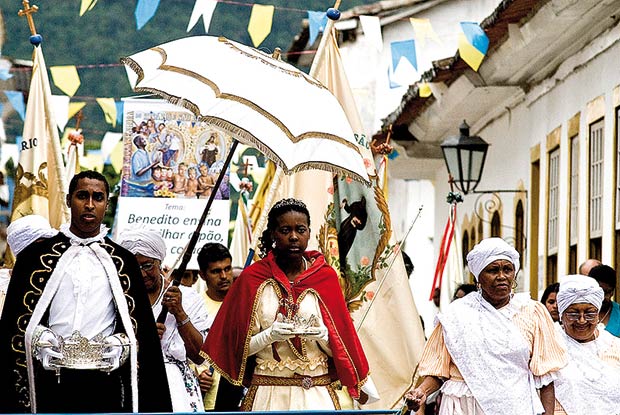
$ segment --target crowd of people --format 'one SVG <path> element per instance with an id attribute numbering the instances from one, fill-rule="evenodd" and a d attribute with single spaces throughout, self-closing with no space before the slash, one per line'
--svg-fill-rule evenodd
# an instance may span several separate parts
<path id="1" fill-rule="evenodd" d="M 296 199 L 281 199 L 269 211 L 266 228 L 260 239 L 260 259 L 234 277 L 231 254 L 223 244 L 207 243 L 198 250 L 199 275 L 207 289 L 198 293 L 191 278 L 176 282 L 162 266 L 168 249 L 158 230 L 133 229 L 122 232 L 114 242 L 102 222 L 108 202 L 109 186 L 102 174 L 88 170 L 73 177 L 65 202 L 71 211 L 71 222 L 53 230 L 45 218 L 33 214 L 13 221 L 8 230 L 8 243 L 17 260 L 10 275 L 0 319 L 0 413 L 272 411 L 346 409 L 353 400 L 362 405 L 380 400 L 361 344 L 348 313 L 336 273 L 320 252 L 307 249 L 310 238 L 310 215 L 304 203 Z M 546 288 L 539 302 L 514 292 L 520 265 L 519 253 L 501 238 L 486 238 L 467 254 L 467 263 L 476 283 L 458 286 L 452 302 L 437 317 L 435 327 L 421 355 L 416 386 L 404 395 L 404 406 L 419 415 L 432 411 L 441 415 L 506 414 L 610 415 L 620 412 L 620 306 L 612 300 L 616 283 L 616 270 L 593 259 L 581 265 L 579 275 L 568 275 Z"/>

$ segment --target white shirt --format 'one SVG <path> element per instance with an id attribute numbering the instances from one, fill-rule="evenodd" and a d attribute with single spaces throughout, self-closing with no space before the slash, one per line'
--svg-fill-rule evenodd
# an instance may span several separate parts
<path id="1" fill-rule="evenodd" d="M 98 241 L 102 242 L 108 230 L 103 228 L 101 233 L 95 237 L 86 239 L 79 238 L 69 231 L 68 226 L 62 226 L 61 231 L 71 239 L 71 245 L 80 247 L 64 270 L 58 290 L 52 300 L 49 309 L 49 327 L 56 333 L 64 338 L 69 337 L 76 330 L 80 331 L 81 335 L 90 339 L 101 333 L 105 336 L 113 334 L 115 322 L 115 308 L 111 288 L 103 266 L 88 244 L 89 243 Z"/>

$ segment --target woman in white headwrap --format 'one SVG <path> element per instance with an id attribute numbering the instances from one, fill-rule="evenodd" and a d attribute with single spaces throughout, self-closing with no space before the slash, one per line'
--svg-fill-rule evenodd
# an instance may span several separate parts
<path id="1" fill-rule="evenodd" d="M 515 286 L 515 277 L 519 269 L 519 253 L 500 238 L 488 238 L 476 245 L 467 257 L 468 266 L 476 280 L 479 290 L 452 302 L 444 313 L 438 314 L 438 322 L 425 347 L 419 366 L 419 373 L 425 378 L 419 386 L 405 395 L 409 409 L 417 410 L 429 394 L 441 387 L 442 397 L 439 413 L 443 415 L 516 415 L 551 414 L 555 404 L 553 384 L 556 372 L 565 365 L 565 352 L 557 342 L 551 318 L 543 305 L 521 295 L 513 296 L 512 290 Z"/>
<path id="2" fill-rule="evenodd" d="M 121 233 L 118 243 L 135 255 L 139 264 L 155 318 L 159 315 L 164 304 L 169 312 L 164 324 L 157 323 L 174 412 L 204 412 L 204 407 L 198 380 L 190 367 L 188 359 L 198 364 L 202 362 L 199 352 L 208 331 L 208 314 L 205 303 L 197 292 L 192 287 L 178 286 L 167 286 L 162 273 L 162 263 L 166 255 L 166 243 L 157 231 L 147 230 L 127 230 Z"/>
<path id="3" fill-rule="evenodd" d="M 557 297 L 558 305 L 562 326 L 557 328 L 558 336 L 568 352 L 568 365 L 561 369 L 555 384 L 557 402 L 555 414 L 582 415 L 606 415 L 615 414 L 620 411 L 620 340 L 599 326 L 599 311 L 604 298 L 604 293 L 595 279 L 581 275 L 570 275 L 562 279 Z"/>

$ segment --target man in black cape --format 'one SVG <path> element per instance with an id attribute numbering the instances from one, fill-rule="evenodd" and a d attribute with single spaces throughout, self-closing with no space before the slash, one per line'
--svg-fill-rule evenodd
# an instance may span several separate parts
<path id="1" fill-rule="evenodd" d="M 17 255 L 0 322 L 0 413 L 35 412 L 70 413 L 83 412 L 171 412 L 169 390 L 156 328 L 138 264 L 132 254 L 106 237 L 107 229 L 102 223 L 108 200 L 109 186 L 103 175 L 92 170 L 76 174 L 70 183 L 67 204 L 71 209 L 71 223 L 63 225 L 56 236 L 35 241 Z M 103 358 L 99 363 L 101 368 L 81 367 L 68 359 L 69 351 L 61 345 L 71 339 L 75 332 L 83 339 L 103 344 Z"/>

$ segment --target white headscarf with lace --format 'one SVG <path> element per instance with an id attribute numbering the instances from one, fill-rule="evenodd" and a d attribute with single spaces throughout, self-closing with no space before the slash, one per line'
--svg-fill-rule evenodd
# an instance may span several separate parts
<path id="1" fill-rule="evenodd" d="M 475 246 L 467 255 L 467 262 L 470 272 L 474 275 L 477 281 L 479 275 L 486 266 L 495 261 L 501 259 L 510 261 L 514 265 L 515 271 L 515 276 L 518 272 L 520 267 L 519 260 L 520 255 L 515 249 L 502 239 L 497 237 L 492 237 L 483 240 Z"/>

